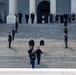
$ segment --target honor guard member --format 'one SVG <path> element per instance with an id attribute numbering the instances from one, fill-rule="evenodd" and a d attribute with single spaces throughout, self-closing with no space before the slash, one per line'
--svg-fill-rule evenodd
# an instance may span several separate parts
<path id="1" fill-rule="evenodd" d="M 67 34 L 64 34 L 64 36 L 65 48 L 68 48 L 68 38 Z"/>
<path id="2" fill-rule="evenodd" d="M 40 46 L 44 46 L 44 44 L 45 46 L 44 41 L 42 37 L 40 41 Z"/>
<path id="3" fill-rule="evenodd" d="M 67 34 L 68 36 L 68 30 L 66 26 L 64 26 L 64 34 Z"/>
<path id="4" fill-rule="evenodd" d="M 17 34 L 18 28 L 18 22 L 16 20 L 15 26 L 15 30 Z"/>
<path id="5" fill-rule="evenodd" d="M 26 23 L 28 23 L 29 18 L 29 14 L 25 14 Z"/>
<path id="6" fill-rule="evenodd" d="M 29 42 L 29 46 L 32 47 L 33 50 L 34 48 L 35 43 L 33 39 L 31 37 L 31 40 Z"/>
<path id="7" fill-rule="evenodd" d="M 15 34 L 15 28 L 13 26 L 12 31 L 12 40 L 14 40 Z"/>
<path id="8" fill-rule="evenodd" d="M 38 48 L 35 53 L 36 53 L 37 59 L 37 64 L 40 65 L 41 55 L 43 53 L 39 47 Z"/>
<path id="9" fill-rule="evenodd" d="M 64 27 L 67 27 L 67 22 L 64 18 Z"/>
<path id="10" fill-rule="evenodd" d="M 10 31 L 8 37 L 9 48 L 11 48 L 12 36 Z"/>
<path id="11" fill-rule="evenodd" d="M 30 56 L 31 58 L 31 62 L 32 68 L 35 68 L 35 62 L 36 58 L 35 51 L 33 49 L 32 52 Z"/>

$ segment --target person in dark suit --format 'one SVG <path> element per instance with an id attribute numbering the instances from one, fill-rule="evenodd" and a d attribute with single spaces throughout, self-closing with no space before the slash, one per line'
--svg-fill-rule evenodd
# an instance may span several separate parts
<path id="1" fill-rule="evenodd" d="M 55 20 L 58 24 L 59 19 L 59 15 L 57 13 L 55 16 Z"/>
<path id="2" fill-rule="evenodd" d="M 15 31 L 17 34 L 18 28 L 18 22 L 16 20 L 15 27 Z"/>
<path id="3" fill-rule="evenodd" d="M 64 36 L 65 48 L 68 48 L 68 35 L 66 34 L 64 34 Z"/>
<path id="4" fill-rule="evenodd" d="M 29 42 L 29 46 L 32 47 L 33 50 L 34 48 L 35 43 L 33 39 L 31 37 L 31 40 Z"/>
<path id="5" fill-rule="evenodd" d="M 10 31 L 8 37 L 9 48 L 11 48 L 12 36 Z"/>
<path id="6" fill-rule="evenodd" d="M 53 23 L 53 14 L 50 14 L 50 23 Z"/>
<path id="7" fill-rule="evenodd" d="M 40 42 L 40 46 L 44 46 L 45 44 L 43 38 L 41 38 Z"/>
<path id="8" fill-rule="evenodd" d="M 12 40 L 14 40 L 15 34 L 15 28 L 13 26 L 12 31 Z"/>
<path id="9" fill-rule="evenodd" d="M 63 23 L 64 19 L 63 14 L 60 14 L 60 23 Z"/>
<path id="10" fill-rule="evenodd" d="M 67 23 L 67 21 L 68 16 L 66 12 L 64 15 L 65 22 L 66 21 Z"/>
<path id="11" fill-rule="evenodd" d="M 29 14 L 25 14 L 26 23 L 28 23 L 29 18 Z"/>
<path id="12" fill-rule="evenodd" d="M 38 48 L 35 53 L 36 53 L 37 59 L 37 64 L 40 65 L 41 55 L 43 53 L 39 47 Z"/>
<path id="13" fill-rule="evenodd" d="M 34 23 L 35 15 L 32 11 L 31 16 L 31 23 L 33 24 Z"/>
<path id="14" fill-rule="evenodd" d="M 36 58 L 35 51 L 33 49 L 31 54 L 32 55 L 30 55 L 32 68 L 35 68 L 35 62 Z"/>
<path id="15" fill-rule="evenodd" d="M 19 21 L 20 25 L 22 22 L 22 15 L 21 10 L 18 14 Z"/>
<path id="16" fill-rule="evenodd" d="M 73 13 L 72 16 L 72 21 L 75 21 L 75 13 Z"/>

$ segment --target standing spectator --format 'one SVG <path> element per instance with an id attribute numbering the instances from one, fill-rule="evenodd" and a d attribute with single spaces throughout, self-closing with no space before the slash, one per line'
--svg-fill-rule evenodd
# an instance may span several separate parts
<path id="1" fill-rule="evenodd" d="M 32 68 L 35 68 L 35 62 L 36 58 L 35 51 L 33 49 L 32 52 L 30 56 L 31 58 L 31 62 Z"/>
<path id="2" fill-rule="evenodd" d="M 35 15 L 32 11 L 31 16 L 31 23 L 33 24 L 34 23 Z"/>
<path id="3" fill-rule="evenodd" d="M 56 13 L 55 18 L 56 23 L 58 23 L 59 19 L 59 15 L 57 14 Z"/>
<path id="4" fill-rule="evenodd" d="M 10 31 L 8 37 L 9 48 L 11 48 L 12 36 Z"/>
<path id="5" fill-rule="evenodd" d="M 67 23 L 67 21 L 68 16 L 66 12 L 64 15 L 64 19 Z"/>
<path id="6" fill-rule="evenodd" d="M 15 30 L 17 34 L 18 28 L 18 22 L 16 20 L 15 26 Z"/>
<path id="7" fill-rule="evenodd" d="M 21 10 L 18 14 L 19 21 L 20 25 L 22 22 L 22 15 Z"/>
<path id="8" fill-rule="evenodd" d="M 34 48 L 35 43 L 33 39 L 31 37 L 31 40 L 29 42 L 29 46 L 32 47 L 33 50 Z"/>
<path id="9" fill-rule="evenodd" d="M 14 40 L 15 34 L 15 28 L 13 26 L 12 31 L 12 40 Z"/>
<path id="10" fill-rule="evenodd" d="M 29 14 L 25 14 L 26 23 L 28 23 L 29 18 Z"/>
<path id="11" fill-rule="evenodd" d="M 72 20 L 74 23 L 75 19 L 75 13 L 73 13 L 72 16 Z"/>
<path id="12" fill-rule="evenodd" d="M 50 23 L 53 23 L 53 14 L 50 14 Z"/>
<path id="13" fill-rule="evenodd" d="M 44 41 L 42 37 L 40 41 L 40 46 L 44 46 L 44 44 L 45 46 Z"/>
<path id="14" fill-rule="evenodd" d="M 37 57 L 37 63 L 39 66 L 41 58 L 41 56 L 42 52 L 43 53 L 39 47 L 38 48 L 35 53 L 36 53 Z"/>

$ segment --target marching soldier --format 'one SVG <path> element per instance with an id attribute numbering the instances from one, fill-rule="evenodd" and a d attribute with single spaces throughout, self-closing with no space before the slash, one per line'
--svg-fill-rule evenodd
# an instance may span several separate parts
<path id="1" fill-rule="evenodd" d="M 41 49 L 38 47 L 38 48 L 35 53 L 36 53 L 37 59 L 37 64 L 40 65 L 41 55 L 43 53 Z"/>
<path id="2" fill-rule="evenodd" d="M 31 54 L 32 55 L 30 55 L 32 68 L 35 68 L 35 62 L 36 58 L 35 51 L 33 49 Z"/>
<path id="3" fill-rule="evenodd" d="M 12 36 L 10 31 L 8 37 L 9 48 L 11 48 Z"/>

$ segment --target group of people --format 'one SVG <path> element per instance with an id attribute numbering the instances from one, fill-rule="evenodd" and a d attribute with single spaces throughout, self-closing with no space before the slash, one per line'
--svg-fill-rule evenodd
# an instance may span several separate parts
<path id="1" fill-rule="evenodd" d="M 31 23 L 33 24 L 34 23 L 35 15 L 33 12 L 29 15 L 30 14 L 25 14 L 26 23 L 28 23 L 30 18 L 31 18 Z M 21 10 L 19 13 L 15 14 L 16 18 L 16 21 L 20 23 L 21 24 L 22 23 L 22 19 L 23 15 L 22 16 Z"/>
<path id="2" fill-rule="evenodd" d="M 28 50 L 30 61 L 31 66 L 32 64 L 32 68 L 35 68 L 35 61 L 37 57 L 37 64 L 40 65 L 41 55 L 43 53 L 41 49 L 40 48 L 39 46 L 38 49 L 35 51 L 34 49 L 35 43 L 33 39 L 32 38 L 29 42 L 29 45 L 30 49 Z M 44 40 L 42 38 L 40 41 L 40 46 L 44 46 Z"/>
<path id="3" fill-rule="evenodd" d="M 70 23 L 74 21 L 75 21 L 76 17 L 75 13 L 69 14 L 66 13 L 62 14 L 51 14 L 49 15 L 50 19 L 50 23 L 53 23 L 55 20 L 56 23 L 61 22 L 59 23 L 64 23 L 64 19 L 66 19 L 67 22 Z"/>
<path id="4" fill-rule="evenodd" d="M 13 40 L 14 41 L 15 36 L 15 32 L 16 34 L 18 30 L 18 22 L 16 22 L 15 25 L 15 27 L 13 27 L 11 32 L 9 32 L 8 37 L 9 48 L 11 48 L 11 44 Z"/>

